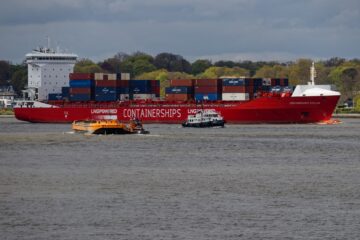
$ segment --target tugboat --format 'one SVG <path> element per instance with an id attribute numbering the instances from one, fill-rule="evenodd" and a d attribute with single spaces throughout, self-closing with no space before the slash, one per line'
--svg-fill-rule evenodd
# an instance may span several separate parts
<path id="1" fill-rule="evenodd" d="M 122 123 L 117 120 L 94 120 L 74 121 L 72 124 L 72 129 L 76 132 L 80 132 L 92 134 L 146 134 L 150 133 L 144 129 L 140 120 L 138 119 L 133 119 L 127 124 Z"/>
<path id="2" fill-rule="evenodd" d="M 217 112 L 213 110 L 200 110 L 194 115 L 189 115 L 187 119 L 182 125 L 184 127 L 191 127 L 200 128 L 211 127 L 215 127 L 219 126 L 220 127 L 224 127 L 225 121 L 221 115 Z"/>

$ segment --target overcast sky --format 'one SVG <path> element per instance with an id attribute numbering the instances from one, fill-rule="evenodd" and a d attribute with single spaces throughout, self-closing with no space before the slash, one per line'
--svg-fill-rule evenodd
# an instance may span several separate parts
<path id="1" fill-rule="evenodd" d="M 306 57 L 316 59 L 324 59 L 332 57 L 360 58 L 360 0 L 0 0 L 0 59 L 9 60 L 15 63 L 21 62 L 26 54 L 36 47 L 47 43 L 46 36 L 51 36 L 52 47 L 58 45 L 62 48 L 77 54 L 82 58 L 89 58 L 95 61 L 100 61 L 119 52 L 131 53 L 135 51 L 141 51 L 154 55 L 163 52 L 179 54 L 191 61 L 201 58 L 216 60 L 222 59 L 231 60 L 276 60 L 283 61 Z"/>

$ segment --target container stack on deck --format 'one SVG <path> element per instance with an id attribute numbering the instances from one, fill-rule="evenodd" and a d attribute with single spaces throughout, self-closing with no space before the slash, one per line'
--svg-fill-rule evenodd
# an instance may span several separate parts
<path id="1" fill-rule="evenodd" d="M 219 79 L 196 79 L 194 82 L 194 98 L 196 101 L 200 101 L 207 100 L 214 101 L 221 100 L 221 93 L 222 81 Z"/>
<path id="2" fill-rule="evenodd" d="M 94 95 L 94 74 L 82 73 L 71 73 L 69 76 L 70 80 L 69 83 L 70 87 L 69 92 L 69 100 L 72 101 L 89 101 L 93 99 Z"/>
<path id="3" fill-rule="evenodd" d="M 165 100 L 170 101 L 186 101 L 193 100 L 194 82 L 194 80 L 190 79 L 173 79 L 175 80 L 170 80 L 170 87 L 165 88 Z"/>
<path id="4" fill-rule="evenodd" d="M 55 101 L 60 100 L 65 100 L 81 102 L 89 101 L 106 102 L 133 100 L 150 100 L 159 99 L 160 95 L 160 82 L 157 80 L 130 80 L 130 75 L 126 73 L 111 74 L 105 73 L 71 73 L 69 76 L 69 83 L 70 87 L 62 87 L 62 92 L 49 94 L 49 100 Z M 165 88 L 165 100 L 170 101 L 247 101 L 252 99 L 261 94 L 288 92 L 292 90 L 288 85 L 288 79 L 284 78 L 245 78 L 227 77 L 229 78 L 211 79 L 178 79 L 170 80 L 170 87 Z"/>

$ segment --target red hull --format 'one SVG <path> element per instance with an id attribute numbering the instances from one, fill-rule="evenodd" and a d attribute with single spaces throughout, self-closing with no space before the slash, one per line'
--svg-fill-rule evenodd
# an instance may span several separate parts
<path id="1" fill-rule="evenodd" d="M 87 103 L 81 104 L 69 103 L 48 108 L 15 108 L 15 115 L 17 119 L 32 122 L 55 123 L 62 123 L 71 122 L 75 120 L 96 119 L 111 119 L 115 118 L 127 121 L 135 116 L 141 119 L 145 123 L 181 123 L 187 118 L 188 114 L 194 114 L 197 109 L 213 109 L 221 113 L 227 123 L 308 123 L 325 121 L 330 119 L 340 96 L 299 97 L 273 97 L 262 97 L 250 101 L 240 102 L 220 102 L 206 103 L 199 105 L 191 103 L 157 102 L 146 102 L 110 103 Z"/>

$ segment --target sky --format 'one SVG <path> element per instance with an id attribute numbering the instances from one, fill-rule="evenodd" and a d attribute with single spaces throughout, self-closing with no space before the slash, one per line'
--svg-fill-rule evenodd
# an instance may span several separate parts
<path id="1" fill-rule="evenodd" d="M 311 58 L 316 60 L 340 57 L 349 59 L 360 58 L 360 0 L 211 0 L 0 0 L 0 59 L 18 63 L 24 60 L 24 56 L 37 46 L 47 46 L 47 37 L 50 37 L 52 47 L 60 46 L 64 51 L 75 53 L 81 58 L 88 58 L 94 61 L 100 61 L 113 56 L 119 52 L 132 53 L 138 51 L 145 52 L 154 56 L 163 52 L 168 52 L 181 55 L 190 62 L 199 59 L 244 61 L 242 60 L 287 61 L 303 58 Z"/>

